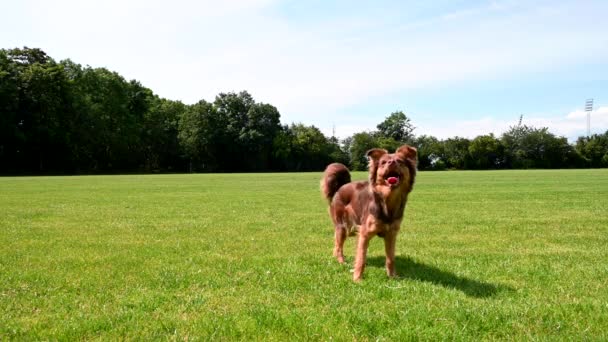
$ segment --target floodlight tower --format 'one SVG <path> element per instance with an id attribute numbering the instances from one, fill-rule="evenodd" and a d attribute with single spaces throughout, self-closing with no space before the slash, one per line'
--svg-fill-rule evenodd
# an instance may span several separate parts
<path id="1" fill-rule="evenodd" d="M 587 136 L 589 139 L 590 135 L 590 117 L 591 113 L 593 110 L 593 99 L 587 99 L 585 103 L 585 110 L 587 114 Z"/>

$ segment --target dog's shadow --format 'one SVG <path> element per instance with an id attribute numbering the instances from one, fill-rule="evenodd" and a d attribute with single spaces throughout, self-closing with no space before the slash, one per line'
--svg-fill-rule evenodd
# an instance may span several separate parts
<path id="1" fill-rule="evenodd" d="M 397 256 L 395 260 L 396 269 L 398 275 L 397 280 L 404 280 L 408 279 L 431 283 L 442 286 L 446 288 L 458 290 L 471 297 L 482 298 L 492 297 L 502 291 L 513 291 L 513 288 L 503 285 L 498 285 L 484 282 L 460 276 L 448 271 L 416 261 L 409 257 L 405 257 Z M 367 266 L 384 268 L 386 259 L 382 256 L 368 257 Z"/>

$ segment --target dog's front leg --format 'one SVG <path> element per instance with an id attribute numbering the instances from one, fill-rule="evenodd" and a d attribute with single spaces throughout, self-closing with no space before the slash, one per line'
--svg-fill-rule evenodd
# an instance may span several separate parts
<path id="1" fill-rule="evenodd" d="M 386 234 L 384 238 L 385 245 L 386 263 L 386 272 L 389 277 L 396 277 L 395 262 L 395 252 L 396 240 L 398 231 L 391 229 Z"/>
<path id="2" fill-rule="evenodd" d="M 353 276 L 353 280 L 357 282 L 361 280 L 365 265 L 367 251 L 371 237 L 363 231 L 359 233 L 356 255 L 354 271 Z"/>

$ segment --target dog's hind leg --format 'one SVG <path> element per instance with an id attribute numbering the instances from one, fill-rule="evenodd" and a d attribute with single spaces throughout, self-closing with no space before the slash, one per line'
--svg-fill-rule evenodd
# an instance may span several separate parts
<path id="1" fill-rule="evenodd" d="M 335 240 L 334 255 L 341 264 L 345 262 L 344 259 L 343 249 L 344 243 L 347 237 L 347 232 L 346 228 L 343 223 L 335 223 Z"/>
<path id="2" fill-rule="evenodd" d="M 329 209 L 330 215 L 335 228 L 335 242 L 333 254 L 337 259 L 339 263 L 343 264 L 345 262 L 344 260 L 343 247 L 348 234 L 348 221 L 348 216 L 345 207 L 339 203 L 334 203 Z"/>
<path id="3" fill-rule="evenodd" d="M 340 264 L 344 264 L 344 241 L 346 241 L 347 233 L 346 225 L 344 223 L 343 217 L 337 217 L 334 221 L 335 232 L 334 255 Z"/>

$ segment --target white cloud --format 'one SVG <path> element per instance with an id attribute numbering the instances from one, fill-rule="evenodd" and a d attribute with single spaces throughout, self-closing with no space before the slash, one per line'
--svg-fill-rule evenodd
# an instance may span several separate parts
<path id="1" fill-rule="evenodd" d="M 492 133 L 499 136 L 510 128 L 518 123 L 518 120 L 502 120 L 488 117 L 476 120 L 447 122 L 445 121 L 432 124 L 421 124 L 417 130 L 417 134 L 427 134 L 442 138 L 447 138 L 457 136 L 469 138 L 473 138 L 477 136 Z M 551 133 L 568 138 L 570 141 L 574 141 L 580 136 L 586 135 L 586 113 L 581 110 L 575 110 L 571 112 L 563 115 L 550 116 L 534 114 L 529 117 L 523 116 L 522 124 L 538 128 L 547 127 Z M 591 133 L 604 133 L 608 128 L 608 107 L 599 107 L 591 113 Z"/>
<path id="2" fill-rule="evenodd" d="M 430 135 L 443 139 L 458 136 L 468 138 L 473 138 L 477 136 L 492 133 L 498 136 L 510 127 L 518 123 L 515 121 L 510 121 L 500 120 L 488 117 L 475 120 L 459 121 L 442 121 L 430 124 L 426 123 L 421 124 L 417 130 L 417 133 L 421 135 L 423 134 Z"/>
<path id="3" fill-rule="evenodd" d="M 576 3 L 547 3 L 543 5 L 502 1 L 405 23 L 367 16 L 363 12 L 360 17 L 334 16 L 331 20 L 295 23 L 275 9 L 278 0 L 201 1 L 180 0 L 169 3 L 159 0 L 111 0 L 100 2 L 72 0 L 25 0 L 11 2 L 12 9 L 6 9 L 0 16 L 0 32 L 13 32 L 2 39 L 10 46 L 26 45 L 40 47 L 56 58 L 70 58 L 77 62 L 114 70 L 128 78 L 136 78 L 162 96 L 191 103 L 201 99 L 212 100 L 218 92 L 248 90 L 257 100 L 275 105 L 281 113 L 283 122 L 299 121 L 320 126 L 327 134 L 329 122 L 335 122 L 338 135 L 349 135 L 365 127 L 372 130 L 381 119 L 370 114 L 367 118 L 350 119 L 348 125 L 341 124 L 337 113 L 389 94 L 405 93 L 409 90 L 442 87 L 457 87 L 460 83 L 478 80 L 492 80 L 533 71 L 549 71 L 580 62 L 604 59 L 608 53 L 608 21 L 601 20 L 601 10 L 590 10 Z M 417 131 L 440 135 L 456 133 L 473 135 L 507 127 L 512 123 L 489 118 L 479 120 L 422 125 Z M 557 129 L 567 132 L 567 125 L 558 120 Z"/>
<path id="4" fill-rule="evenodd" d="M 550 131 L 556 134 L 567 137 L 571 140 L 575 139 L 579 136 L 586 135 L 586 131 L 587 123 L 586 119 L 587 115 L 583 110 L 574 110 L 566 115 L 565 117 L 559 117 L 555 119 L 547 118 L 538 118 L 531 122 L 538 127 L 549 127 Z M 590 118 L 591 124 L 591 133 L 604 133 L 608 128 L 608 107 L 600 107 L 591 112 Z"/>
<path id="5" fill-rule="evenodd" d="M 513 126 L 518 125 L 518 117 L 511 120 L 503 120 L 490 117 L 483 117 L 478 119 L 470 120 L 431 120 L 414 122 L 416 127 L 414 134 L 419 135 L 430 135 L 442 139 L 458 136 L 471 139 L 478 136 L 492 133 L 498 137 Z M 586 112 L 579 110 L 574 110 L 566 114 L 552 116 L 539 114 L 523 117 L 522 124 L 538 128 L 547 127 L 551 133 L 568 138 L 572 143 L 580 136 L 586 135 Z M 379 121 L 373 118 L 354 118 L 349 120 L 334 122 L 334 126 L 324 125 L 320 127 L 324 134 L 331 136 L 335 130 L 336 136 L 342 139 L 351 136 L 356 133 L 375 130 Z M 604 106 L 596 109 L 591 113 L 591 134 L 603 133 L 608 130 L 608 107 Z"/>

